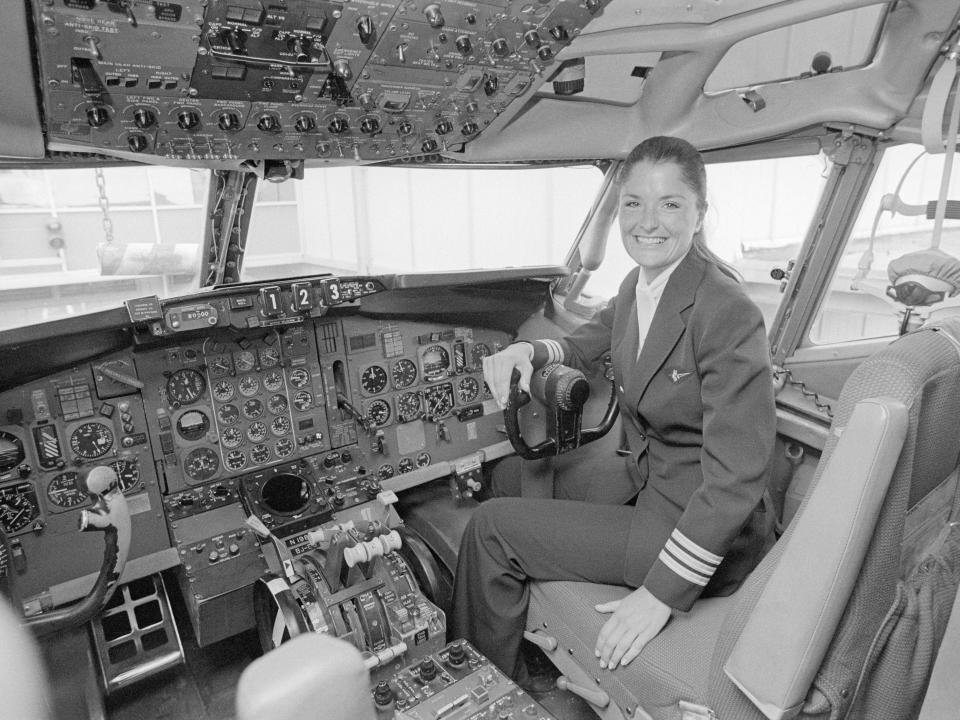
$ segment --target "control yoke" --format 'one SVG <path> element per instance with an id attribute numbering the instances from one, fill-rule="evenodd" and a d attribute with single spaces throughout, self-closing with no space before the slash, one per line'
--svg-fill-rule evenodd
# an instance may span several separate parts
<path id="1" fill-rule="evenodd" d="M 129 551 L 131 536 L 131 520 L 126 500 L 119 488 L 117 475 L 112 468 L 99 466 L 90 471 L 86 479 L 87 490 L 94 502 L 91 508 L 82 510 L 79 521 L 79 529 L 86 532 L 100 531 L 105 533 L 103 562 L 93 588 L 83 600 L 59 610 L 25 619 L 24 625 L 37 635 L 41 636 L 83 625 L 98 614 L 105 607 L 117 585 L 124 568 Z"/>
<path id="2" fill-rule="evenodd" d="M 605 414 L 598 427 L 582 430 L 582 409 L 589 397 L 590 389 L 589 383 L 581 371 L 556 363 L 552 363 L 534 371 L 530 383 L 531 393 L 547 407 L 546 439 L 531 448 L 524 440 L 519 425 L 518 410 L 530 401 L 530 395 L 519 388 L 519 371 L 513 371 L 508 399 L 504 413 L 506 434 L 518 455 L 527 460 L 537 460 L 566 453 L 603 436 L 613 427 L 617 416 L 618 406 L 615 382 L 611 379 L 611 394 Z"/>

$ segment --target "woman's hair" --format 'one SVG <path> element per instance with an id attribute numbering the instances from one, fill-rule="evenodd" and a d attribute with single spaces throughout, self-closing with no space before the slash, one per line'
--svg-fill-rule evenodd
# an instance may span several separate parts
<path id="1" fill-rule="evenodd" d="M 682 138 L 669 136 L 653 136 L 643 141 L 632 149 L 621 166 L 617 180 L 618 187 L 637 164 L 642 162 L 659 163 L 671 162 L 678 165 L 684 182 L 696 196 L 698 209 L 702 218 L 708 207 L 706 196 L 707 183 L 705 167 L 701 154 L 692 144 Z M 724 272 L 739 281 L 743 278 L 736 269 L 718 256 L 707 247 L 705 235 L 701 221 L 701 228 L 694 234 L 692 247 L 701 258 L 716 265 Z"/>

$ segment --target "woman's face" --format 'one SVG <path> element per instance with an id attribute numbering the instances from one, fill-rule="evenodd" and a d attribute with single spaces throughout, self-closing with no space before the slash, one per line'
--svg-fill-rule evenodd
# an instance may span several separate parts
<path id="1" fill-rule="evenodd" d="M 702 215 L 695 192 L 684 182 L 680 166 L 673 162 L 654 163 L 644 160 L 632 168 L 622 182 L 620 189 L 619 219 L 623 246 L 632 259 L 647 270 L 646 276 L 650 281 L 661 271 L 687 253 L 692 246 L 694 234 L 700 229 Z"/>

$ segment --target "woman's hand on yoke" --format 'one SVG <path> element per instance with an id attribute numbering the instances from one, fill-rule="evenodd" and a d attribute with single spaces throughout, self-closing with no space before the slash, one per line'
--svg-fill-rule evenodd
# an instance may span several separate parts
<path id="1" fill-rule="evenodd" d="M 533 369 L 531 362 L 533 354 L 533 347 L 529 343 L 522 342 L 512 344 L 496 354 L 483 358 L 483 368 L 484 378 L 500 408 L 505 407 L 507 403 L 512 373 L 515 367 L 520 373 L 519 385 L 520 389 L 529 392 L 529 384 Z"/>
<path id="2" fill-rule="evenodd" d="M 645 645 L 658 635 L 669 619 L 671 612 L 671 608 L 659 600 L 642 586 L 620 600 L 596 605 L 595 609 L 602 613 L 613 613 L 600 630 L 595 649 L 595 654 L 600 660 L 600 667 L 614 669 L 619 665 L 626 665 L 639 655 Z"/>

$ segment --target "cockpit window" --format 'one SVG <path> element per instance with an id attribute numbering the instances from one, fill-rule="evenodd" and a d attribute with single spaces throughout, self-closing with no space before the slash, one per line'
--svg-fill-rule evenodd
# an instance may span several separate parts
<path id="1" fill-rule="evenodd" d="M 898 335 L 901 330 L 914 327 L 927 318 L 940 314 L 960 312 L 960 220 L 951 219 L 947 212 L 939 244 L 934 239 L 935 211 L 943 168 L 944 155 L 927 155 L 921 145 L 907 144 L 886 149 L 833 278 L 810 331 L 809 340 L 816 345 Z M 948 200 L 960 197 L 960 163 L 954 159 Z"/>
<path id="2" fill-rule="evenodd" d="M 712 72 L 704 87 L 705 93 L 715 93 L 733 89 L 862 67 L 871 61 L 883 22 L 888 8 L 888 4 L 877 4 L 833 14 L 751 36 L 733 45 Z"/>
<path id="3" fill-rule="evenodd" d="M 803 156 L 787 158 L 707 164 L 708 201 L 709 206 L 704 225 L 708 245 L 713 252 L 736 268 L 742 276 L 747 292 L 762 310 L 767 327 L 770 327 L 781 299 L 780 282 L 771 276 L 771 269 L 786 268 L 788 262 L 795 257 L 804 239 L 821 195 L 829 169 L 828 161 L 822 156 Z M 609 231 L 605 257 L 587 285 L 587 293 L 599 298 L 608 298 L 615 295 L 626 270 L 634 265 L 622 245 L 618 220 L 614 220 Z"/>

